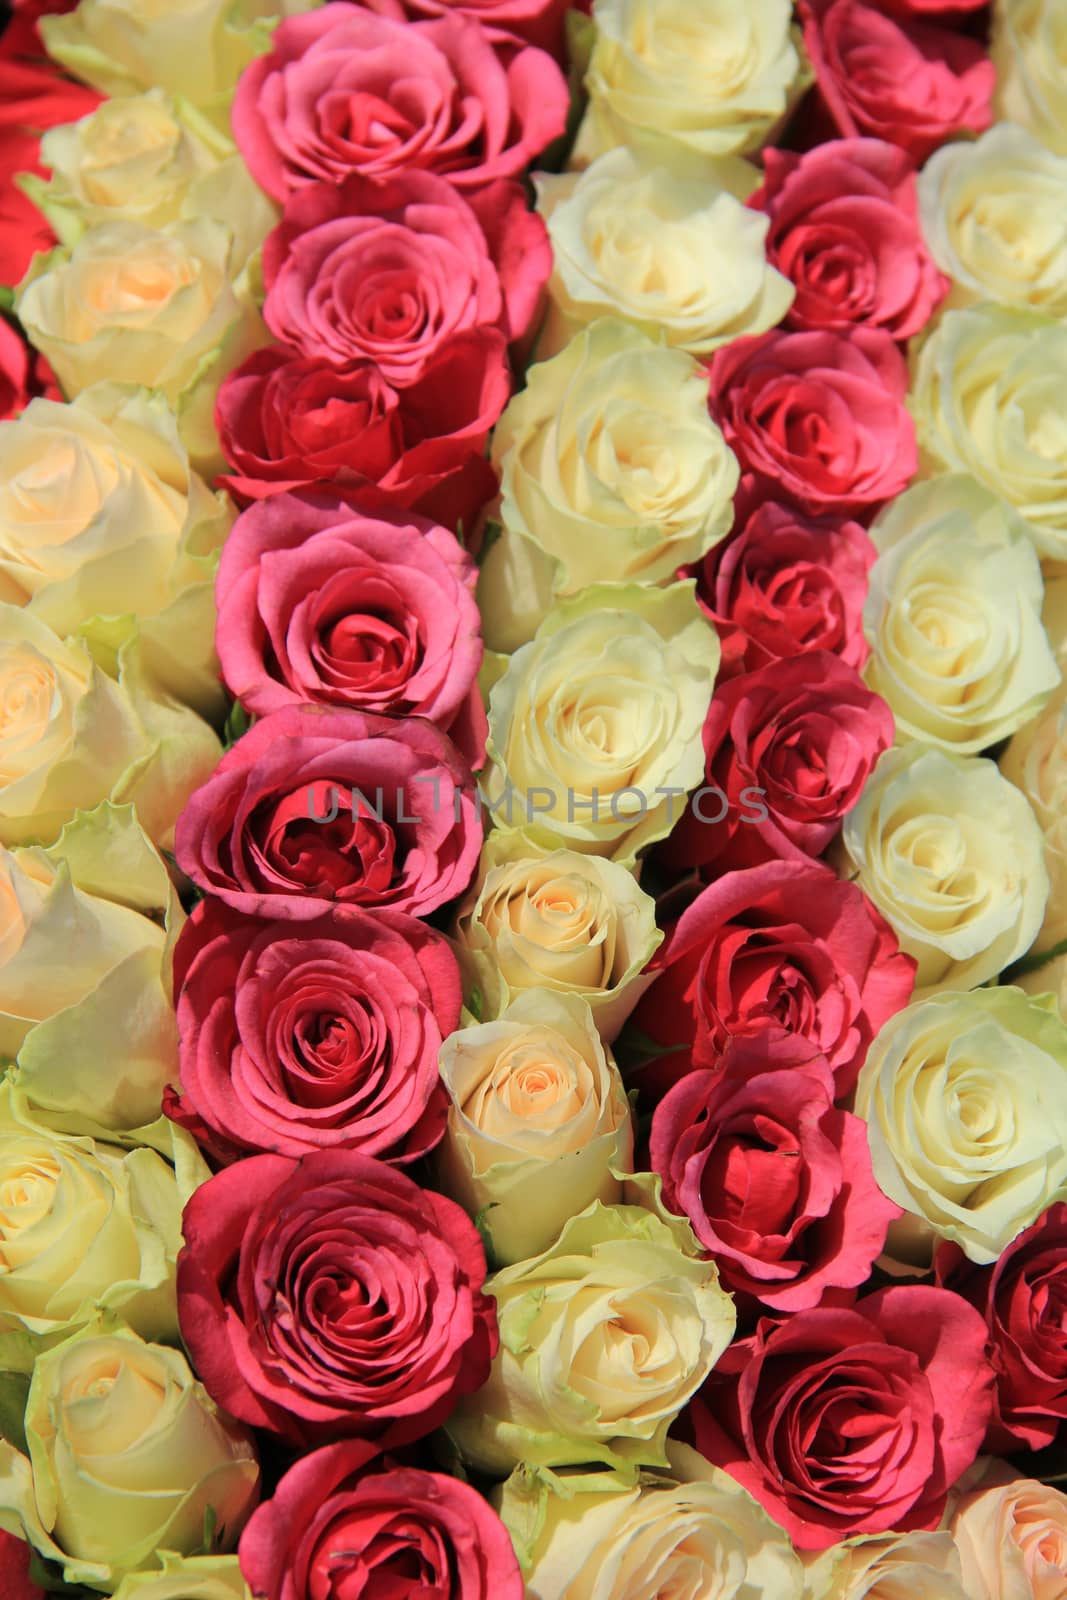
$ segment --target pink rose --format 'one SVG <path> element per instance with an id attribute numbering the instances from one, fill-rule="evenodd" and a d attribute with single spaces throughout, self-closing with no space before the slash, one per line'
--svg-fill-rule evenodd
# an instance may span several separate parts
<path id="1" fill-rule="evenodd" d="M 520 185 L 502 181 L 464 199 L 444 178 L 413 170 L 379 184 L 356 174 L 340 185 L 310 184 L 289 199 L 282 221 L 264 242 L 265 319 L 273 334 L 300 354 L 344 366 L 356 361 L 374 361 L 392 385 L 414 385 L 455 336 L 477 328 L 499 329 L 511 343 L 524 337 L 534 322 L 551 267 L 551 248 L 543 221 L 528 208 Z"/>
<path id="2" fill-rule="evenodd" d="M 457 14 L 475 18 L 497 35 L 502 31 L 522 38 L 562 58 L 564 50 L 564 25 L 566 13 L 570 10 L 588 13 L 591 0 L 509 0 L 363 0 L 366 9 L 382 15 L 403 19 Z"/>
<path id="3" fill-rule="evenodd" d="M 541 151 L 564 132 L 569 104 L 567 85 L 557 64 L 547 53 L 516 42 L 494 44 L 479 21 L 450 14 L 419 22 L 394 21 L 342 0 L 335 0 L 319 9 L 284 19 L 273 33 L 270 52 L 253 61 L 240 80 L 232 108 L 233 135 L 257 183 L 279 203 L 310 182 L 340 183 L 354 173 L 383 180 L 414 170 L 433 171 L 466 191 L 521 174 Z"/>
<path id="4" fill-rule="evenodd" d="M 250 507 L 238 518 L 224 546 L 216 583 L 218 618 L 216 636 L 223 677 L 232 694 L 257 717 L 300 704 L 332 706 L 396 717 L 423 717 L 448 733 L 475 769 L 484 757 L 486 718 L 477 680 L 483 654 L 478 607 L 473 596 L 478 570 L 452 533 L 421 518 L 361 513 L 327 493 L 282 494 Z"/>
<path id="5" fill-rule="evenodd" d="M 805 44 L 816 73 L 818 91 L 839 133 L 847 138 L 868 134 L 901 147 L 919 165 L 943 142 L 961 133 L 979 133 L 991 125 L 995 70 L 981 43 L 954 31 L 922 22 L 899 21 L 861 0 L 799 0 Z"/>
<path id="6" fill-rule="evenodd" d="M 255 352 L 222 382 L 215 410 L 220 444 L 231 470 L 218 481 L 242 503 L 322 482 L 366 508 L 416 509 L 448 526 L 472 529 L 498 485 L 485 453 L 489 436 L 511 394 L 505 335 L 489 327 L 455 335 L 426 362 L 419 378 L 400 393 L 390 385 L 374 363 L 362 360 L 342 369 L 321 358 L 303 358 L 278 345 Z"/>
<path id="7" fill-rule="evenodd" d="M 175 957 L 181 1097 L 168 1100 L 168 1113 L 192 1131 L 216 1159 L 225 1162 L 250 1152 L 300 1156 L 320 1148 L 351 1149 L 397 1163 L 409 1163 L 436 1145 L 444 1133 L 447 1102 L 436 1064 L 441 1041 L 458 1026 L 462 992 L 457 963 L 444 937 L 413 918 L 379 908 L 371 915 L 351 906 L 302 925 L 245 918 L 212 898 L 197 904 L 178 941 Z"/>
<path id="8" fill-rule="evenodd" d="M 919 467 L 914 425 L 904 405 L 909 380 L 904 359 L 890 335 L 881 330 L 854 328 L 847 333 L 778 331 L 735 340 L 716 353 L 710 363 L 710 408 L 749 478 L 746 486 L 768 498 L 791 501 L 814 515 L 871 513 L 906 487 Z"/>
<path id="9" fill-rule="evenodd" d="M 789 507 L 768 501 L 761 504 L 689 572 L 697 579 L 697 600 L 714 625 L 723 650 L 717 683 L 780 659 L 816 650 L 830 651 L 851 667 L 861 670 L 869 653 L 862 624 L 868 574 L 877 554 L 864 528 L 854 521 L 809 518 Z"/>
<path id="10" fill-rule="evenodd" d="M 904 151 L 876 139 L 839 139 L 800 154 L 768 148 L 763 153 L 765 181 L 748 203 L 768 215 L 767 260 L 796 285 L 797 294 L 785 322 L 797 329 L 846 328 L 852 324 L 883 328 L 898 340 L 905 340 L 924 327 L 949 289 L 949 280 L 938 270 L 927 249 L 919 224 L 915 169 Z"/>
<path id="11" fill-rule="evenodd" d="M 739 1298 L 742 1309 L 761 1305 L 782 1312 L 801 1312 L 819 1304 L 827 1290 L 864 1284 L 884 1247 L 889 1223 L 903 1214 L 878 1188 L 873 1175 L 866 1124 L 861 1118 L 834 1108 L 835 1084 L 830 1064 L 803 1039 L 766 1031 L 727 1048 L 718 1072 L 692 1071 L 675 1084 L 654 1112 L 650 1137 L 651 1165 L 663 1177 L 663 1199 L 669 1208 L 688 1217 L 700 1242 L 716 1262 L 724 1287 Z"/>
<path id="12" fill-rule="evenodd" d="M 870 1294 L 851 1309 L 826 1307 L 800 1312 L 780 1323 L 763 1319 L 752 1337 L 731 1345 L 690 1407 L 686 1427 L 698 1451 L 741 1483 L 785 1530 L 799 1550 L 821 1550 L 854 1535 L 938 1527 L 949 1487 L 975 1462 L 990 1413 L 992 1373 L 985 1356 L 985 1328 L 981 1318 L 960 1296 L 935 1287 L 901 1285 Z"/>
<path id="13" fill-rule="evenodd" d="M 185 1209 L 177 1276 L 179 1328 L 197 1372 L 210 1395 L 233 1416 L 303 1446 L 348 1436 L 370 1439 L 383 1449 L 423 1437 L 444 1422 L 460 1398 L 484 1383 L 498 1344 L 493 1300 L 481 1292 L 487 1267 L 477 1231 L 461 1208 L 382 1162 L 351 1151 L 319 1151 L 297 1161 L 274 1155 L 256 1155 L 226 1168 L 197 1189 Z"/>
<path id="14" fill-rule="evenodd" d="M 297 705 L 260 719 L 226 752 L 208 782 L 192 795 L 177 824 L 175 852 L 179 865 L 202 891 L 249 915 L 310 922 L 339 905 L 387 906 L 422 917 L 461 894 L 475 873 L 483 834 L 470 770 L 447 737 L 421 718 L 399 719 Z"/>
<path id="15" fill-rule="evenodd" d="M 10 419 L 23 409 L 30 399 L 30 351 L 16 329 L 0 316 L 0 420 Z"/>
<path id="16" fill-rule="evenodd" d="M 908 1003 L 914 986 L 915 962 L 901 951 L 890 927 L 857 886 L 841 880 L 823 864 L 779 860 L 741 871 L 728 871 L 702 890 L 667 930 L 667 937 L 649 967 L 659 974 L 634 1014 L 635 1025 L 663 1049 L 663 1055 L 643 1069 L 640 1078 L 643 1093 L 660 1093 L 691 1069 L 716 1069 L 731 1040 L 786 1031 L 826 1058 L 835 1076 L 837 1099 L 846 1099 L 852 1092 L 871 1041 L 886 1021 Z"/>

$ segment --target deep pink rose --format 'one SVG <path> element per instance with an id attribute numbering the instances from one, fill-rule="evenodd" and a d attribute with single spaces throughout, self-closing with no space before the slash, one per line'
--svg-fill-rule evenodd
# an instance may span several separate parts
<path id="1" fill-rule="evenodd" d="M 860 889 L 816 862 L 801 864 L 787 860 L 726 873 L 704 888 L 667 930 L 667 937 L 649 966 L 659 974 L 633 1016 L 637 1027 L 664 1051 L 639 1075 L 643 1091 L 655 1096 L 691 1070 L 717 1068 L 731 1040 L 784 1030 L 827 1059 L 836 1079 L 836 1099 L 850 1096 L 871 1041 L 886 1021 L 907 1005 L 914 987 L 915 961 L 900 951 L 895 934 Z"/>
<path id="2" fill-rule="evenodd" d="M 371 914 L 350 906 L 301 926 L 246 918 L 212 898 L 197 904 L 179 939 L 175 956 L 181 1097 L 169 1099 L 168 1112 L 192 1131 L 218 1161 L 262 1151 L 297 1157 L 318 1149 L 350 1149 L 397 1163 L 410 1162 L 436 1145 L 444 1133 L 447 1102 L 436 1064 L 441 1041 L 458 1026 L 461 1001 L 459 969 L 446 939 L 414 918 L 380 908 Z"/>
<path id="3" fill-rule="evenodd" d="M 175 853 L 180 866 L 201 890 L 250 915 L 308 923 L 338 905 L 387 906 L 422 917 L 461 894 L 474 874 L 483 832 L 470 771 L 449 739 L 430 723 L 299 705 L 261 718 L 226 752 L 210 779 L 192 795 L 177 824 Z"/>
<path id="4" fill-rule="evenodd" d="M 452 15 L 472 17 L 481 22 L 495 37 L 503 32 L 526 40 L 563 58 L 565 17 L 569 9 L 588 13 L 591 0 L 498 0 L 361 0 L 367 10 L 401 20 Z"/>
<path id="5" fill-rule="evenodd" d="M 356 174 L 340 185 L 311 184 L 290 198 L 281 223 L 264 242 L 265 319 L 273 334 L 300 354 L 342 366 L 358 361 L 374 361 L 391 384 L 405 387 L 416 383 L 456 336 L 480 328 L 499 329 L 510 342 L 524 338 L 536 316 L 551 267 L 551 250 L 543 221 L 528 209 L 521 186 L 503 180 L 465 199 L 443 178 L 413 170 L 379 184 Z"/>
<path id="6" fill-rule="evenodd" d="M 30 351 L 14 327 L 0 317 L 0 420 L 10 419 L 23 409 L 30 397 Z"/>
<path id="7" fill-rule="evenodd" d="M 693 795 L 683 817 L 659 853 L 671 866 L 736 868 L 781 859 L 802 860 L 821 855 L 837 834 L 843 817 L 856 803 L 879 756 L 894 743 L 894 721 L 887 703 L 867 688 L 858 672 L 827 651 L 816 651 L 775 661 L 757 670 L 729 680 L 713 695 L 703 732 L 706 761 L 705 787 Z"/>
<path id="8" fill-rule="evenodd" d="M 524 1589 L 517 1558 L 506 1529 L 480 1492 L 455 1477 L 384 1462 L 365 1470 L 375 1451 L 361 1440 L 346 1440 L 319 1450 L 296 1462 L 281 1479 L 271 1499 L 258 1508 L 242 1533 L 239 1549 L 240 1570 L 257 1600 L 374 1600 L 523 1600 Z"/>
<path id="9" fill-rule="evenodd" d="M 177 1278 L 180 1331 L 199 1376 L 212 1397 L 233 1416 L 304 1446 L 347 1436 L 366 1438 L 385 1448 L 426 1436 L 445 1420 L 459 1399 L 485 1382 L 497 1343 L 494 1303 L 481 1291 L 487 1267 L 476 1228 L 459 1206 L 382 1162 L 351 1151 L 319 1151 L 298 1161 L 272 1155 L 256 1155 L 226 1168 L 200 1187 L 185 1208 Z"/>
<path id="10" fill-rule="evenodd" d="M 817 90 L 839 133 L 845 137 L 870 135 L 901 147 L 919 165 L 940 145 L 960 133 L 980 133 L 991 125 L 995 70 L 981 43 L 947 28 L 909 20 L 901 21 L 860 0 L 800 0 L 799 10 L 804 26 L 804 41 L 816 73 Z"/>
<path id="11" fill-rule="evenodd" d="M 964 1295 L 986 1320 L 996 1381 L 994 1414 L 984 1448 L 995 1454 L 1042 1449 L 1053 1443 L 1067 1418 L 1067 1204 L 1059 1202 L 1013 1240 L 992 1266 L 981 1267 L 969 1262 L 955 1244 L 942 1245 L 936 1260 L 938 1281 Z"/>
<path id="12" fill-rule="evenodd" d="M 796 285 L 797 294 L 785 322 L 797 329 L 844 328 L 854 325 L 883 328 L 897 340 L 906 340 L 924 327 L 949 289 L 949 280 L 937 268 L 926 246 L 919 224 L 915 169 L 905 152 L 879 139 L 833 140 L 801 155 L 768 147 L 763 154 L 765 181 L 748 203 L 768 215 L 767 259 Z"/>
<path id="13" fill-rule="evenodd" d="M 217 400 L 216 419 L 221 447 L 231 469 L 218 480 L 242 503 L 322 482 L 364 507 L 415 509 L 453 528 L 471 529 L 498 486 L 485 454 L 487 440 L 512 393 L 505 338 L 497 329 L 481 328 L 454 336 L 427 361 L 417 381 L 398 393 L 373 362 L 361 361 L 340 369 L 324 359 L 299 357 L 278 345 L 257 351 L 223 381 Z"/>
<path id="14" fill-rule="evenodd" d="M 335 0 L 319 9 L 284 19 L 272 34 L 271 52 L 253 61 L 239 81 L 232 108 L 233 134 L 255 180 L 279 203 L 310 182 L 340 183 L 354 173 L 383 180 L 415 169 L 436 172 L 464 190 L 520 175 L 540 152 L 564 131 L 569 103 L 567 85 L 557 63 L 543 51 L 513 42 L 495 45 L 479 21 L 450 14 L 419 22 L 394 21 L 343 0 Z"/>
<path id="15" fill-rule="evenodd" d="M 847 332 L 778 332 L 734 340 L 715 354 L 710 363 L 710 408 L 742 465 L 764 497 L 791 501 L 815 515 L 870 513 L 905 489 L 919 466 L 914 426 L 904 404 L 908 383 L 905 360 L 890 335 L 880 330 L 855 328 Z"/>
<path id="16" fill-rule="evenodd" d="M 474 562 L 448 530 L 413 516 L 361 513 L 326 493 L 282 494 L 248 508 L 238 519 L 225 543 L 216 583 L 218 650 L 224 679 L 232 694 L 257 717 L 299 704 L 317 704 L 398 717 L 423 717 L 448 733 L 474 769 L 484 758 L 486 718 L 477 678 L 483 655 Z"/>
<path id="17" fill-rule="evenodd" d="M 652 1169 L 662 1175 L 664 1204 L 689 1219 L 699 1241 L 715 1260 L 724 1285 L 747 1311 L 760 1305 L 780 1312 L 798 1312 L 818 1306 L 827 1290 L 865 1284 L 885 1244 L 888 1225 L 903 1213 L 880 1192 L 873 1176 L 866 1123 L 850 1112 L 834 1109 L 835 1079 L 828 1061 L 804 1039 L 766 1031 L 732 1042 L 716 1072 L 692 1071 L 674 1085 L 653 1114 L 650 1143 Z"/>
<path id="18" fill-rule="evenodd" d="M 33 1552 L 29 1544 L 22 1538 L 0 1530 L 0 1592 L 6 1600 L 46 1600 L 46 1592 L 30 1579 L 30 1565 Z"/>
<path id="19" fill-rule="evenodd" d="M 937 1287 L 899 1286 L 869 1295 L 851 1309 L 826 1307 L 798 1313 L 781 1323 L 763 1319 L 753 1337 L 731 1344 L 689 1409 L 684 1429 L 706 1459 L 726 1470 L 762 1504 L 801 1550 L 819 1550 L 857 1534 L 937 1528 L 949 1488 L 976 1459 L 990 1414 L 992 1371 L 985 1356 L 985 1328 L 981 1318 L 962 1297 Z"/>
<path id="20" fill-rule="evenodd" d="M 859 671 L 870 653 L 861 626 L 870 570 L 877 552 L 862 526 L 853 521 L 809 518 L 792 508 L 769 501 L 759 505 L 727 539 L 713 548 L 689 573 L 697 578 L 697 600 L 716 628 L 723 651 L 717 683 L 780 659 L 816 650 L 828 650 Z"/>

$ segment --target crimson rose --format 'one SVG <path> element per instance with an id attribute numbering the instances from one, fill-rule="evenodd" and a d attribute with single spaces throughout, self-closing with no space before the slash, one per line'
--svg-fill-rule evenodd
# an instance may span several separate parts
<path id="1" fill-rule="evenodd" d="M 6 51 L 0 57 L 0 284 L 11 286 L 19 283 L 36 252 L 49 251 L 56 243 L 55 236 L 43 215 L 15 183 L 15 176 L 26 171 L 47 176 L 38 159 L 41 133 L 57 125 L 75 121 L 91 113 L 102 101 L 97 93 L 60 75 L 55 68 L 9 58 Z"/>
<path id="2" fill-rule="evenodd" d="M 177 1276 L 179 1319 L 183 1339 L 206 1390 L 233 1416 L 303 1446 L 349 1435 L 371 1439 L 382 1448 L 419 1439 L 444 1422 L 458 1400 L 484 1383 L 498 1343 L 493 1300 L 481 1292 L 487 1266 L 477 1231 L 461 1208 L 382 1162 L 351 1151 L 319 1151 L 297 1161 L 274 1155 L 256 1155 L 226 1168 L 197 1189 L 185 1209 Z"/>
<path id="3" fill-rule="evenodd" d="M 179 866 L 202 890 L 251 915 L 307 922 L 339 905 L 386 906 L 423 916 L 461 894 L 478 864 L 482 833 L 471 773 L 448 738 L 428 722 L 297 705 L 262 718 L 227 751 L 207 783 L 193 793 L 177 823 L 175 851 Z"/>
<path id="4" fill-rule="evenodd" d="M 866 1125 L 862 1118 L 834 1108 L 835 1084 L 830 1064 L 804 1039 L 765 1030 L 751 1039 L 738 1039 L 728 1047 L 717 1072 L 692 1071 L 675 1084 L 653 1113 L 650 1142 L 652 1168 L 663 1176 L 663 1199 L 669 1208 L 688 1217 L 700 1242 L 715 1260 L 724 1286 L 747 1308 L 757 1304 L 782 1312 L 800 1312 L 819 1304 L 827 1290 L 864 1284 L 885 1245 L 888 1224 L 903 1214 L 878 1188 L 873 1175 Z"/>
<path id="5" fill-rule="evenodd" d="M 992 1372 L 985 1355 L 985 1328 L 980 1316 L 962 1297 L 937 1287 L 901 1286 L 875 1292 L 850 1309 L 826 1307 L 800 1312 L 779 1323 L 764 1318 L 752 1337 L 731 1344 L 689 1409 L 686 1427 L 698 1451 L 741 1483 L 785 1529 L 799 1550 L 819 1550 L 860 1533 L 937 1528 L 949 1488 L 976 1459 L 990 1414 Z"/>
<path id="6" fill-rule="evenodd" d="M 22 1538 L 0 1530 L 0 1592 L 6 1600 L 46 1600 L 46 1593 L 30 1578 L 30 1566 L 33 1553 L 29 1544 Z"/>
<path id="7" fill-rule="evenodd" d="M 378 908 L 372 915 L 350 906 L 300 926 L 244 918 L 215 899 L 198 903 L 178 940 L 175 956 L 181 1097 L 169 1100 L 168 1113 L 191 1130 L 217 1159 L 225 1162 L 252 1151 L 299 1156 L 320 1148 L 351 1149 L 398 1163 L 410 1162 L 437 1144 L 444 1133 L 447 1099 L 436 1065 L 442 1040 L 458 1026 L 461 1001 L 459 969 L 446 939 L 412 917 Z"/>

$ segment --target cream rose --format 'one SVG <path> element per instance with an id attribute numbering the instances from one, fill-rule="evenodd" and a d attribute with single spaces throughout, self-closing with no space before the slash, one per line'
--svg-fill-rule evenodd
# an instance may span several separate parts
<path id="1" fill-rule="evenodd" d="M 64 637 L 101 618 L 121 619 L 125 637 L 139 636 L 147 663 L 163 688 L 210 717 L 224 710 L 214 646 L 214 573 L 217 555 L 235 514 L 226 495 L 213 493 L 192 469 L 173 414 L 161 395 L 107 382 L 85 390 L 69 405 L 35 398 L 16 421 L 0 423 L 0 601 L 25 607 Z M 108 620 L 108 639 L 114 645 L 116 621 Z"/>
<path id="2" fill-rule="evenodd" d="M 808 1581 L 807 1600 L 974 1600 L 963 1587 L 960 1560 L 951 1536 L 946 1532 L 913 1532 L 852 1538 L 805 1562 Z"/>
<path id="3" fill-rule="evenodd" d="M 129 1574 L 114 1592 L 113 1600 L 252 1600 L 251 1593 L 243 1580 L 237 1556 L 176 1557 L 166 1552 L 159 1552 L 163 1571 Z"/>
<path id="4" fill-rule="evenodd" d="M 630 321 L 671 345 L 700 356 L 742 335 L 763 332 L 782 320 L 794 299 L 794 286 L 767 263 L 764 246 L 769 219 L 742 203 L 758 182 L 757 171 L 738 159 L 718 166 L 713 177 L 670 173 L 662 167 L 644 167 L 632 151 L 622 148 L 603 154 L 584 173 L 536 177 L 538 205 L 548 227 L 555 261 L 549 292 L 553 305 L 538 348 L 542 359 L 557 352 L 579 327 L 607 314 Z"/>
<path id="5" fill-rule="evenodd" d="M 589 1005 L 601 1037 L 610 1044 L 654 977 L 643 972 L 664 937 L 656 924 L 655 903 L 622 865 L 564 849 L 535 856 L 527 854 L 521 835 L 490 833 L 483 850 L 478 878 L 456 916 L 455 939 L 469 1001 L 481 1021 L 501 1017 L 513 998 L 530 989 L 543 989 L 584 1000 Z"/>
<path id="6" fill-rule="evenodd" d="M 223 466 L 213 420 L 214 397 L 224 376 L 266 337 L 246 279 L 231 283 L 232 234 L 218 222 L 201 218 L 152 229 L 135 222 L 113 221 L 89 229 L 71 249 L 36 256 L 16 292 L 16 311 L 32 342 L 48 358 L 68 398 L 102 379 L 130 383 L 160 390 L 177 410 L 182 437 L 195 467 L 210 474 Z"/>
<path id="7" fill-rule="evenodd" d="M 597 0 L 594 11 L 595 35 L 586 83 L 590 103 L 577 137 L 573 160 L 584 162 L 623 144 L 667 166 L 757 149 L 766 142 L 810 80 L 789 0 L 755 0 L 742 7 L 733 0 Z"/>
<path id="8" fill-rule="evenodd" d="M 495 1298 L 501 1341 L 488 1382 L 455 1412 L 445 1428 L 466 1460 L 487 1473 L 504 1475 L 519 1463 L 549 1467 L 603 1463 L 635 1474 L 641 1465 L 665 1465 L 667 1431 L 727 1347 L 736 1328 L 733 1301 L 720 1286 L 714 1262 L 702 1259 L 688 1223 L 635 1205 L 605 1206 L 598 1202 L 568 1222 L 557 1241 L 539 1256 L 490 1275 L 485 1290 Z"/>
<path id="9" fill-rule="evenodd" d="M 92 808 L 104 799 L 135 804 L 142 825 L 156 844 L 168 849 L 172 843 L 174 823 L 191 791 L 204 782 L 220 758 L 221 746 L 210 728 L 192 712 L 161 695 L 146 678 L 137 652 L 121 651 L 116 682 L 95 664 L 85 644 L 74 639 L 62 641 L 27 609 L 0 604 L 0 844 L 51 843 L 76 811 Z"/>
<path id="10" fill-rule="evenodd" d="M 489 694 L 489 758 L 482 785 L 497 828 L 525 831 L 528 837 L 632 863 L 640 849 L 666 835 L 682 813 L 685 794 L 700 783 L 704 766 L 701 734 L 720 658 L 719 640 L 696 604 L 692 582 L 656 590 L 627 585 L 592 586 L 552 609 L 530 643 L 517 650 Z"/>
<path id="11" fill-rule="evenodd" d="M 946 144 L 929 159 L 917 182 L 922 229 L 937 265 L 954 281 L 948 307 L 985 300 L 1045 313 L 1060 318 L 1067 316 L 1067 157 L 1054 155 L 1024 128 L 1001 122 L 974 141 L 957 141 Z"/>
<path id="12" fill-rule="evenodd" d="M 1022 521 L 974 479 L 961 475 L 942 475 L 913 487 L 888 505 L 870 530 L 879 557 L 871 571 L 864 621 L 871 652 L 865 675 L 870 686 L 888 702 L 895 718 L 898 741 L 916 739 L 964 754 L 979 752 L 1015 731 L 1035 715 L 1061 678 L 1041 621 L 1043 586 L 1038 559 Z"/>
<path id="13" fill-rule="evenodd" d="M 528 1600 L 648 1600 L 652 1596 L 676 1596 L 691 1600 L 803 1600 L 803 1570 L 785 1534 L 735 1480 L 685 1445 L 671 1441 L 667 1445 L 669 1472 L 645 1475 L 638 1487 L 628 1487 L 608 1474 L 562 1473 L 547 1479 L 535 1469 L 518 1468 L 494 1499 L 523 1564 Z"/>
<path id="14" fill-rule="evenodd" d="M 968 472 L 1022 515 L 1040 554 L 1056 559 L 1067 559 L 1067 417 L 1063 405 L 1063 375 L 1067 368 L 1067 326 L 1043 315 L 987 305 L 947 313 L 919 351 L 910 402 L 927 477 L 944 470 Z"/>
<path id="15" fill-rule="evenodd" d="M 968 1600 L 1062 1600 L 1067 1570 L 1067 1497 L 1058 1488 L 1017 1475 L 1003 1462 L 990 1462 L 978 1484 L 960 1498 L 951 1520 L 951 1531 L 959 1550 Z"/>
<path id="16" fill-rule="evenodd" d="M 1050 1002 L 1034 1002 L 1020 988 L 1000 987 L 965 993 L 945 993 L 909 1007 L 886 1022 L 871 1046 L 856 1089 L 855 1111 L 867 1120 L 873 1170 L 880 1189 L 909 1214 L 890 1226 L 886 1248 L 896 1261 L 926 1267 L 939 1238 L 956 1241 L 970 1260 L 987 1265 L 1049 1206 L 1067 1181 L 1067 1029 Z"/>
<path id="17" fill-rule="evenodd" d="M 616 1065 L 601 1043 L 590 1008 L 582 998 L 536 988 L 518 995 L 498 1020 L 460 1030 L 444 1041 L 439 1058 L 440 1072 L 451 1101 L 445 1138 L 434 1154 L 435 1167 L 444 1191 L 480 1220 L 497 1264 L 507 1265 L 538 1255 L 556 1239 L 567 1220 L 597 1200 L 611 1205 L 623 1197 L 619 1173 L 633 1171 L 633 1130 L 628 1099 Z"/>
<path id="18" fill-rule="evenodd" d="M 65 1580 L 111 1591 L 127 1574 L 161 1566 L 160 1550 L 183 1556 L 203 1545 L 206 1526 L 214 1526 L 214 1541 L 221 1551 L 232 1550 L 255 1500 L 260 1472 L 247 1434 L 218 1412 L 179 1351 L 143 1341 L 129 1329 L 88 1329 L 42 1355 L 36 1363 L 25 1408 L 29 1461 L 7 1443 L 0 1444 L 0 1525 L 22 1533 L 44 1555 L 63 1564 Z"/>
<path id="19" fill-rule="evenodd" d="M 528 641 L 554 600 L 603 581 L 629 581 L 656 586 L 672 582 L 680 566 L 696 561 L 730 531 L 739 472 L 737 461 L 708 412 L 708 378 L 696 361 L 681 352 L 663 347 L 625 323 L 605 319 L 579 332 L 559 355 L 528 370 L 525 388 L 511 400 L 493 435 L 493 462 L 501 481 L 500 533 L 482 562 L 478 589 L 488 647 L 509 652 Z"/>
<path id="20" fill-rule="evenodd" d="M 234 234 L 231 270 L 240 270 L 277 221 L 278 210 L 254 183 L 242 158 L 232 152 L 232 144 L 188 103 L 182 103 L 155 87 L 144 94 L 107 100 L 88 117 L 47 130 L 41 141 L 41 164 L 52 171 L 50 181 L 23 174 L 21 184 L 47 218 L 62 244 L 74 245 L 87 228 L 117 220 L 159 228 L 176 221 L 207 217 L 219 222 Z"/>
<path id="21" fill-rule="evenodd" d="M 1048 961 L 1034 970 L 1021 974 L 1015 981 L 1018 986 L 1031 996 L 1051 1000 L 1062 1020 L 1067 1024 L 1067 953 Z"/>
<path id="22" fill-rule="evenodd" d="M 914 743 L 883 754 L 856 807 L 845 819 L 842 840 L 852 876 L 893 928 L 903 950 L 917 959 L 916 1000 L 943 989 L 966 990 L 989 981 L 1029 950 L 1043 922 L 1049 889 L 1041 829 L 1025 797 L 988 760 L 960 756 Z"/>
<path id="23" fill-rule="evenodd" d="M 995 106 L 998 117 L 1030 128 L 1048 148 L 1067 155 L 1067 20 L 1060 0 L 996 0 L 991 52 L 997 75 Z"/>
<path id="24" fill-rule="evenodd" d="M 1044 834 L 1045 859 L 1050 885 L 1044 921 L 1036 942 L 1039 949 L 1048 949 L 1067 938 L 1067 686 L 1058 690 L 1041 714 L 1016 733 L 1000 760 L 1001 772 L 1025 794 Z"/>

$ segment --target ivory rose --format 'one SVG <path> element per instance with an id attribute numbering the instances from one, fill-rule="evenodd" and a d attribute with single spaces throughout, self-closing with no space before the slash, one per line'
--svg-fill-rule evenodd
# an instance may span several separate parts
<path id="1" fill-rule="evenodd" d="M 854 1536 L 805 1563 L 810 1600 L 971 1600 L 962 1586 L 960 1559 L 951 1537 L 946 1531 Z"/>
<path id="2" fill-rule="evenodd" d="M 1059 1600 L 1067 1567 L 1067 1496 L 1055 1486 L 1015 1475 L 1006 1463 L 990 1462 L 956 1504 L 950 1526 L 960 1557 L 968 1600 L 1000 1600 L 1008 1595 L 1024 1600 Z"/>
<path id="3" fill-rule="evenodd" d="M 1067 937 L 1067 686 L 1058 688 L 1041 711 L 1017 731 L 1000 759 L 1001 772 L 1025 794 L 1043 834 L 1045 862 L 1050 884 L 1044 919 L 1035 943 L 1042 950 L 1050 950 Z"/>
<path id="4" fill-rule="evenodd" d="M 991 50 L 997 84 L 995 106 L 998 116 L 1031 129 L 1047 148 L 1067 156 L 1067 90 L 1063 73 L 1067 60 L 1067 32 L 1057 0 L 1002 0 L 995 6 Z"/>

